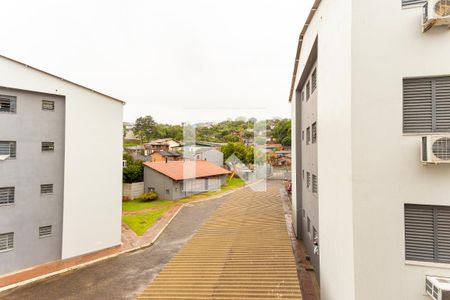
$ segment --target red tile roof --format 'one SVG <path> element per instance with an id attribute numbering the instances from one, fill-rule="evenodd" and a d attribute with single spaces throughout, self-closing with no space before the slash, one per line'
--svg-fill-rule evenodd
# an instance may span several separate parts
<path id="1" fill-rule="evenodd" d="M 230 174 L 231 172 L 223 168 L 217 166 L 207 161 L 200 160 L 198 161 L 179 161 L 157 162 L 148 162 L 144 163 L 144 166 L 148 167 L 162 174 L 175 180 L 180 180 L 206 177 L 222 175 Z"/>

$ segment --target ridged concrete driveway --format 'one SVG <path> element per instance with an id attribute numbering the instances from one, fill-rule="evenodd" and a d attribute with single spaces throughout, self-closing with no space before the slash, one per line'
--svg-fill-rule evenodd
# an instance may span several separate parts
<path id="1" fill-rule="evenodd" d="M 140 295 L 139 299 L 275 299 L 301 299 L 296 267 L 291 244 L 288 234 L 282 204 L 280 198 L 279 185 L 269 185 L 267 192 L 255 192 L 248 188 L 234 193 L 224 203 L 198 231 L 190 241 L 182 248 L 144 292 Z"/>

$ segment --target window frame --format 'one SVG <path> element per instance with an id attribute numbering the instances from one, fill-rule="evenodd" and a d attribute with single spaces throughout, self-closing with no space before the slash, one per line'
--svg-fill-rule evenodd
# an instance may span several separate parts
<path id="1" fill-rule="evenodd" d="M 311 126 L 311 144 L 313 144 L 317 143 L 317 122 L 314 122 Z"/>
<path id="2" fill-rule="evenodd" d="M 5 202 L 0 202 L 0 207 L 2 206 L 6 206 L 15 204 L 15 187 L 13 186 L 6 186 L 4 187 L 0 187 L 0 196 L 1 194 L 1 190 L 6 190 L 8 194 L 7 197 L 7 201 Z M 12 193 L 12 197 L 11 195 Z"/>
<path id="3" fill-rule="evenodd" d="M 440 259 L 440 251 L 442 242 L 439 236 L 439 210 L 442 214 L 445 212 L 450 215 L 450 206 L 440 205 L 434 205 L 416 204 L 404 203 L 404 249 L 405 261 L 415 261 L 429 263 L 433 263 L 450 264 L 450 258 L 448 260 Z M 428 234 L 428 240 L 432 235 L 432 245 L 433 243 L 432 253 L 426 252 L 430 245 L 426 245 L 421 249 L 417 246 L 413 247 L 417 244 L 416 236 L 409 237 L 408 234 L 417 231 L 416 226 L 419 226 L 421 231 L 421 238 L 426 239 Z M 409 218 L 419 219 L 424 223 L 428 223 L 428 227 L 433 228 L 431 232 L 425 232 L 426 228 L 423 226 L 415 224 L 408 229 L 408 209 L 411 209 Z M 432 259 L 428 259 L 408 256 L 408 251 L 413 253 L 419 251 L 424 256 L 432 256 Z M 450 229 L 446 235 L 441 238 L 445 244 L 450 234 Z M 423 215 L 417 218 L 417 211 L 415 216 L 414 214 L 413 209 L 415 209 Z M 427 209 L 430 216 L 431 214 L 431 219 L 426 219 Z M 442 225 L 444 228 L 450 226 L 450 221 L 444 225 Z M 450 251 L 448 251 L 445 255 L 450 257 Z M 443 247 L 444 251 L 448 247 Z M 409 245 L 414 248 L 408 248 Z M 423 240 L 420 244 L 424 244 Z M 413 223 L 418 222 L 414 220 Z M 420 209 L 424 210 L 420 212 Z"/>
<path id="4" fill-rule="evenodd" d="M 444 80 L 450 80 L 450 74 L 445 76 L 439 76 L 417 77 L 406 77 L 402 78 L 402 134 L 405 136 L 416 136 L 444 134 L 450 134 L 450 128 L 443 131 L 437 129 L 438 125 L 437 112 L 437 102 L 436 85 L 437 81 Z M 406 102 L 405 91 L 406 83 L 419 84 L 420 80 L 430 81 L 431 87 L 431 107 L 428 109 L 431 109 L 431 130 L 408 130 L 406 127 L 406 116 L 407 118 L 406 106 L 407 100 Z M 450 111 L 447 117 L 442 118 L 445 120 L 450 117 Z M 417 100 L 413 101 L 412 103 L 417 102 Z M 420 91 L 423 93 L 426 91 Z M 421 117 L 416 117 L 419 119 Z M 410 121 L 414 119 L 410 119 L 409 123 Z M 412 112 L 410 111 L 411 114 L 414 110 Z"/>
<path id="5" fill-rule="evenodd" d="M 0 236 L 0 240 L 4 235 L 6 238 L 6 243 L 5 241 L 6 248 L 4 249 L 0 249 L 0 253 L 5 252 L 11 251 L 14 250 L 14 232 L 7 232 L 5 233 L 1 233 Z"/>
<path id="6" fill-rule="evenodd" d="M 54 152 L 55 150 L 55 144 L 54 142 L 46 141 L 42 141 L 41 144 L 41 152 Z"/>
<path id="7" fill-rule="evenodd" d="M 307 145 L 311 144 L 311 128 L 309 127 L 307 127 L 306 132 L 306 143 Z"/>
<path id="8" fill-rule="evenodd" d="M 51 100 L 42 100 L 42 110 L 45 111 L 55 111 L 55 101 Z M 46 108 L 45 106 L 50 104 L 51 106 L 51 108 Z"/>
<path id="9" fill-rule="evenodd" d="M 3 99 L 3 101 L 5 100 L 10 101 L 9 108 L 10 106 L 9 111 L 2 111 L 1 108 L 2 107 L 1 104 L 0 105 L 0 113 L 9 114 L 16 114 L 17 112 L 17 97 L 15 96 L 0 94 L 0 103 L 1 103 Z"/>
<path id="10" fill-rule="evenodd" d="M 17 142 L 15 141 L 5 141 L 1 140 L 0 143 L 0 144 L 5 143 L 9 143 L 9 154 L 1 154 L 0 152 L 0 155 L 9 155 L 9 158 L 7 159 L 16 159 L 17 157 Z M 10 150 L 13 149 L 13 151 Z M 14 154 L 11 154 L 12 153 Z"/>

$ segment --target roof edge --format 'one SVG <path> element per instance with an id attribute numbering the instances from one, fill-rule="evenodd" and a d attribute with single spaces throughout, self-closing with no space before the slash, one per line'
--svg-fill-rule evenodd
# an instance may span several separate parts
<path id="1" fill-rule="evenodd" d="M 21 62 L 16 60 L 0 54 L 0 57 L 13 62 L 24 66 L 27 68 L 29 68 L 44 74 L 69 83 L 82 88 L 90 91 L 97 94 L 122 103 L 122 104 L 126 104 L 126 102 L 117 98 L 108 95 L 95 90 L 90 88 L 74 82 L 66 79 L 64 78 L 50 73 L 37 68 Z"/>
<path id="2" fill-rule="evenodd" d="M 296 54 L 294 65 L 293 76 L 292 74 L 291 86 L 289 96 L 289 102 L 291 102 L 295 88 L 295 80 L 297 75 L 298 69 L 298 65 L 300 57 L 302 44 L 303 44 L 303 39 L 315 14 L 322 0 L 315 0 L 313 7 L 312 7 L 305 23 L 299 37 Z"/>

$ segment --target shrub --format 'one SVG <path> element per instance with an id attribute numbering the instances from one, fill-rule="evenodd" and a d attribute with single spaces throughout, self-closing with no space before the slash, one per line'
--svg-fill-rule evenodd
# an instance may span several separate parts
<path id="1" fill-rule="evenodd" d="M 152 201 L 157 199 L 158 197 L 157 193 L 153 192 L 148 192 L 143 194 L 138 198 L 142 201 Z"/>
<path id="2" fill-rule="evenodd" d="M 144 167 L 142 162 L 138 160 L 134 160 L 129 154 L 123 154 L 123 159 L 127 161 L 127 165 L 123 170 L 123 182 L 126 183 L 142 182 L 143 180 Z"/>
<path id="3" fill-rule="evenodd" d="M 128 201 L 131 199 L 127 196 L 123 196 L 122 199 L 123 203 L 124 201 Z"/>

